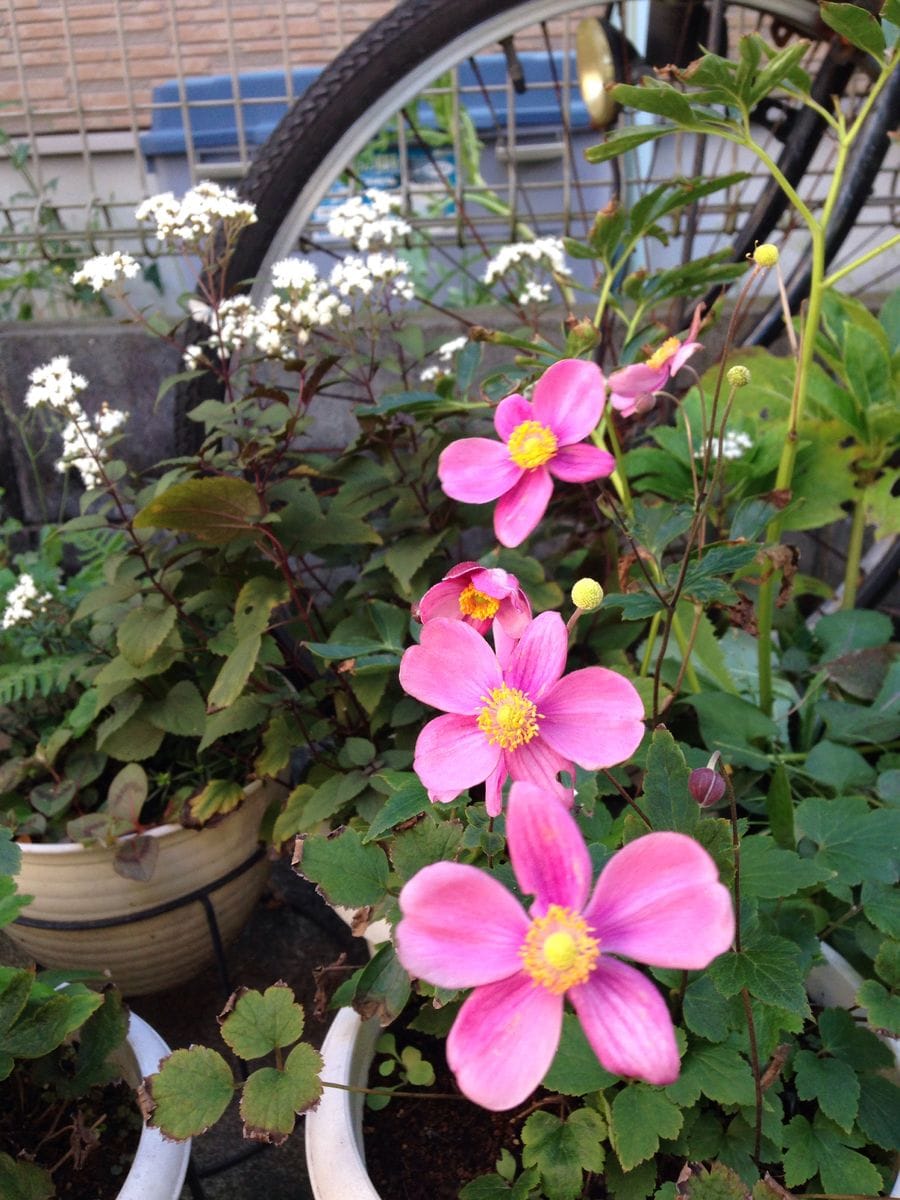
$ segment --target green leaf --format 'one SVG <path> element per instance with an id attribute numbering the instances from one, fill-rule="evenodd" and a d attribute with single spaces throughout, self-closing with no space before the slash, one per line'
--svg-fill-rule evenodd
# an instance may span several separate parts
<path id="1" fill-rule="evenodd" d="M 403 537 L 391 543 L 385 553 L 385 563 L 398 582 L 404 594 L 410 594 L 412 578 L 425 564 L 446 536 L 444 532 L 434 535 L 416 534 Z"/>
<path id="2" fill-rule="evenodd" d="M 656 1153 L 661 1138 L 671 1139 L 677 1136 L 683 1124 L 683 1113 L 661 1090 L 642 1083 L 635 1083 L 626 1087 L 616 1095 L 612 1105 L 610 1134 L 613 1147 L 623 1169 L 627 1172 Z"/>
<path id="3" fill-rule="evenodd" d="M 102 745 L 98 737 L 98 747 L 110 757 L 124 762 L 144 760 L 152 757 L 159 749 L 164 737 L 163 731 L 145 719 L 140 714 L 130 718 L 117 729 L 102 739 Z"/>
<path id="4" fill-rule="evenodd" d="M 23 969 L 6 967 L 0 969 L 0 1040 L 21 1014 L 29 998 L 34 980 L 33 972 Z"/>
<path id="5" fill-rule="evenodd" d="M 688 789 L 689 770 L 682 752 L 667 729 L 657 729 L 653 732 L 647 756 L 647 762 L 641 806 L 655 830 L 673 830 L 691 834 L 699 820 L 700 810 Z"/>
<path id="6" fill-rule="evenodd" d="M 867 1021 L 874 1028 L 882 1030 L 895 1037 L 900 1037 L 900 996 L 891 994 L 876 980 L 866 980 L 861 986 L 857 994 L 857 1002 L 867 1010 Z"/>
<path id="7" fill-rule="evenodd" d="M 782 848 L 793 852 L 797 844 L 794 829 L 794 807 L 789 774 L 785 764 L 778 762 L 773 772 L 766 796 L 765 802 L 770 831 L 773 841 Z"/>
<path id="8" fill-rule="evenodd" d="M 204 1046 L 194 1046 L 189 1049 L 178 1049 L 163 1060 L 159 1072 L 146 1080 L 146 1085 L 154 1106 L 149 1123 L 170 1138 L 180 1141 L 202 1134 L 223 1115 L 232 1098 L 235 1088 L 231 1070 L 221 1055 Z"/>
<path id="9" fill-rule="evenodd" d="M 681 1073 L 676 1083 L 666 1088 L 666 1095 L 682 1108 L 692 1106 L 701 1094 L 719 1103 L 727 1105 L 748 1105 L 754 1102 L 755 1094 L 753 1076 L 748 1063 L 735 1048 L 722 1044 L 706 1044 L 697 1042 L 690 1047 L 682 1063 Z"/>
<path id="10" fill-rule="evenodd" d="M 324 1067 L 321 1057 L 313 1047 L 303 1042 L 291 1051 L 282 1070 L 266 1066 L 252 1073 L 244 1084 L 240 1105 L 240 1113 L 244 1123 L 244 1136 L 277 1145 L 282 1144 L 294 1129 L 295 1115 L 305 1112 L 321 1098 L 322 1088 L 318 1073 Z"/>
<path id="11" fill-rule="evenodd" d="M 772 935 L 757 934 L 754 938 L 747 937 L 741 952 L 729 952 L 714 960 L 708 971 L 717 989 L 726 997 L 736 995 L 744 986 L 756 998 L 767 1004 L 807 1016 L 809 1007 L 802 980 L 799 951 L 796 945 L 784 938 Z"/>
<path id="12" fill-rule="evenodd" d="M 706 692 L 686 697 L 686 701 L 696 710 L 704 742 L 709 750 L 719 750 L 727 762 L 765 770 L 769 764 L 767 757 L 751 745 L 756 741 L 766 742 L 777 737 L 778 727 L 772 719 L 761 712 L 757 706 L 738 696 L 721 693 Z"/>
<path id="13" fill-rule="evenodd" d="M 256 664 L 262 644 L 262 639 L 260 633 L 252 633 L 239 640 L 223 664 L 207 698 L 207 711 L 212 712 L 228 709 L 241 695 Z"/>
<path id="14" fill-rule="evenodd" d="M 293 750 L 298 743 L 298 730 L 284 713 L 275 713 L 263 733 L 262 749 L 254 761 L 254 768 L 258 776 L 273 778 L 288 767 Z"/>
<path id="15" fill-rule="evenodd" d="M 585 158 L 592 163 L 601 163 L 633 150 L 646 143 L 672 133 L 672 127 L 668 125 L 641 125 L 620 128 L 607 135 L 602 144 L 588 148 L 585 152 Z"/>
<path id="16" fill-rule="evenodd" d="M 822 647 L 822 662 L 830 662 L 851 652 L 885 645 L 890 641 L 892 634 L 892 623 L 885 614 L 870 610 L 855 609 L 826 615 L 815 625 L 814 636 Z"/>
<path id="17" fill-rule="evenodd" d="M 831 1055 L 846 1062 L 855 1069 L 863 1071 L 878 1070 L 892 1066 L 894 1060 L 890 1048 L 878 1037 L 864 1026 L 857 1023 L 845 1008 L 825 1009 L 819 1016 L 819 1028 L 824 1047 Z"/>
<path id="18" fill-rule="evenodd" d="M 876 774 L 874 769 L 861 754 L 851 748 L 823 739 L 809 753 L 803 767 L 804 772 L 818 782 L 827 785 L 839 794 L 857 787 L 867 787 L 874 781 Z"/>
<path id="19" fill-rule="evenodd" d="M 106 809 L 109 814 L 125 821 L 132 827 L 138 826 L 142 808 L 147 798 L 149 787 L 146 771 L 137 763 L 128 763 L 115 776 L 110 784 L 106 801 Z"/>
<path id="20" fill-rule="evenodd" d="M 244 798 L 244 791 L 241 785 L 234 781 L 214 779 L 207 782 L 199 794 L 192 798 L 189 806 L 192 819 L 201 825 L 216 815 L 228 813 L 237 807 Z"/>
<path id="21" fill-rule="evenodd" d="M 619 104 L 666 118 L 686 128 L 691 128 L 697 123 L 689 100 L 677 90 L 669 85 L 652 82 L 648 79 L 642 86 L 619 84 L 612 89 L 612 96 Z"/>
<path id="22" fill-rule="evenodd" d="M 286 602 L 289 597 L 288 589 L 283 580 L 276 580 L 263 576 L 256 576 L 243 585 L 235 603 L 234 627 L 240 640 L 257 634 L 261 634 L 267 629 L 273 609 Z"/>
<path id="23" fill-rule="evenodd" d="M 39 1058 L 53 1050 L 72 1032 L 80 1027 L 84 1022 L 103 1002 L 102 996 L 85 991 L 76 993 L 57 994 L 41 1003 L 35 1009 L 27 1008 L 19 1018 L 0 1038 L 0 1051 L 14 1057 L 29 1058 Z"/>
<path id="24" fill-rule="evenodd" d="M 360 658 L 382 650 L 382 644 L 372 639 L 361 638 L 351 641 L 341 641 L 334 643 L 322 643 L 308 642 L 304 644 L 314 654 L 329 661 L 334 660 Z"/>
<path id="25" fill-rule="evenodd" d="M 692 1165 L 690 1179 L 684 1183 L 684 1200 L 748 1200 L 747 1186 L 739 1174 L 730 1167 L 720 1162 L 716 1162 L 708 1169 L 700 1165 Z"/>
<path id="26" fill-rule="evenodd" d="M 15 1160 L 9 1155 L 0 1150 L 0 1195 L 5 1200 L 51 1200 L 56 1194 L 55 1185 L 49 1172 L 40 1167 L 30 1163 Z"/>
<path id="27" fill-rule="evenodd" d="M 834 872 L 841 883 L 852 886 L 866 880 L 877 880 L 888 883 L 895 881 L 894 849 L 900 842 L 900 810 L 872 810 L 865 799 L 860 797 L 844 797 L 837 800 L 810 798 L 801 802 L 796 809 L 797 834 L 808 838 L 818 846 L 815 861 Z"/>
<path id="28" fill-rule="evenodd" d="M 388 858 L 378 844 L 364 845 L 356 831 L 349 828 L 340 828 L 326 838 L 301 835 L 297 844 L 295 868 L 307 879 L 319 885 L 319 889 L 330 904 L 358 908 L 375 903 L 382 898 L 386 889 L 389 870 Z"/>
<path id="29" fill-rule="evenodd" d="M 245 695 L 239 697 L 227 708 L 208 716 L 204 734 L 197 748 L 197 753 L 201 753 L 221 738 L 261 725 L 269 711 L 268 707 L 253 696 Z"/>
<path id="30" fill-rule="evenodd" d="M 116 640 L 120 652 L 133 666 L 142 666 L 149 662 L 163 643 L 175 624 L 177 613 L 172 604 L 161 608 L 154 604 L 146 603 L 140 607 L 130 610 L 117 629 Z"/>
<path id="31" fill-rule="evenodd" d="M 820 13 L 826 24 L 853 45 L 869 53 L 881 64 L 885 53 L 885 39 L 877 19 L 864 9 L 850 3 L 839 3 L 826 1 L 820 5 Z"/>
<path id="32" fill-rule="evenodd" d="M 795 1054 L 793 1062 L 795 1070 L 798 1096 L 804 1100 L 815 1100 L 822 1112 L 847 1131 L 851 1130 L 857 1114 L 860 1091 L 859 1080 L 853 1068 L 847 1063 L 837 1058 L 821 1057 L 809 1050 L 801 1049 Z"/>
<path id="33" fill-rule="evenodd" d="M 463 836 L 462 826 L 456 821 L 439 820 L 426 814 L 426 819 L 394 837 L 391 847 L 391 858 L 395 870 L 402 881 L 406 882 L 423 867 L 435 862 L 454 860 L 459 852 Z"/>
<path id="34" fill-rule="evenodd" d="M 280 983 L 267 988 L 265 992 L 249 990 L 240 995 L 231 1011 L 222 1023 L 221 1032 L 223 1039 L 238 1056 L 246 1060 L 263 1057 L 277 1048 L 285 1047 L 299 1040 L 303 1033 L 304 1023 L 303 1009 L 295 1001 L 293 992 L 286 984 Z"/>
<path id="35" fill-rule="evenodd" d="M 850 1148 L 850 1137 L 826 1118 L 817 1115 L 812 1125 L 802 1116 L 797 1115 L 785 1127 L 785 1182 L 789 1188 L 803 1183 L 818 1173 L 824 1192 L 855 1195 L 869 1193 L 874 1196 L 882 1190 L 882 1177 L 870 1161 Z"/>
<path id="36" fill-rule="evenodd" d="M 200 540 L 223 546 L 253 529 L 262 514 L 260 500 L 254 487 L 248 481 L 232 476 L 196 478 L 172 485 L 138 512 L 134 520 L 135 529 L 163 528 L 192 534 Z"/>
<path id="37" fill-rule="evenodd" d="M 900 1150 L 900 1088 L 889 1079 L 881 1075 L 865 1075 L 860 1080 L 860 1095 L 858 1124 L 869 1139 L 885 1149 L 895 1151 Z"/>
<path id="38" fill-rule="evenodd" d="M 352 1000 L 353 1007 L 363 1019 L 378 1017 L 382 1026 L 391 1023 L 402 1012 L 409 1000 L 411 990 L 409 974 L 398 960 L 393 945 L 387 941 L 375 953 L 358 978 Z"/>
<path id="39" fill-rule="evenodd" d="M 142 714 L 151 724 L 165 732 L 182 736 L 197 737 L 201 736 L 205 727 L 206 713 L 204 701 L 196 685 L 189 680 L 181 680 L 168 689 L 164 698 L 157 701 L 145 702 L 142 709 Z"/>
<path id="40" fill-rule="evenodd" d="M 426 790 L 414 774 L 410 773 L 399 777 L 404 780 L 391 794 L 383 807 L 373 819 L 363 839 L 367 843 L 377 839 L 390 831 L 397 825 L 427 811 L 430 806 Z M 385 778 L 384 773 L 373 777 L 373 782 Z"/>
<path id="41" fill-rule="evenodd" d="M 890 987 L 900 987 L 900 942 L 888 939 L 882 942 L 875 959 L 875 969 L 880 978 Z"/>
<path id="42" fill-rule="evenodd" d="M 600 1114 L 591 1109 L 583 1108 L 576 1111 L 565 1121 L 543 1110 L 531 1114 L 522 1129 L 522 1160 L 525 1167 L 535 1167 L 540 1173 L 545 1191 L 556 1200 L 573 1200 L 581 1194 L 583 1171 L 602 1172 L 605 1159 L 604 1141 L 606 1134 L 606 1125 Z"/>
<path id="43" fill-rule="evenodd" d="M 712 1042 L 723 1042 L 731 1029 L 732 1004 L 715 987 L 708 975 L 704 974 L 690 983 L 685 991 L 683 1003 L 683 1013 L 685 1022 L 689 1030 Z"/>
<path id="44" fill-rule="evenodd" d="M 562 1036 L 554 1060 L 543 1082 L 543 1086 L 550 1091 L 575 1096 L 581 1096 L 604 1089 L 617 1081 L 618 1077 L 606 1071 L 600 1064 L 589 1044 L 578 1019 L 573 1015 L 568 1013 L 563 1016 Z"/>
<path id="45" fill-rule="evenodd" d="M 349 737 L 344 739 L 341 748 L 339 757 L 341 764 L 359 767 L 367 766 L 375 756 L 376 750 L 374 744 L 368 739 L 356 737 Z"/>
<path id="46" fill-rule="evenodd" d="M 770 838 L 761 835 L 747 837 L 742 841 L 740 858 L 741 872 L 741 892 L 743 897 L 783 899 L 793 895 L 797 892 L 834 877 L 834 872 L 820 862 L 802 858 L 792 851 L 778 848 Z"/>
<path id="47" fill-rule="evenodd" d="M 863 883 L 861 899 L 865 915 L 873 925 L 884 933 L 900 939 L 900 891 L 891 884 L 867 880 Z"/>
<path id="48" fill-rule="evenodd" d="M 0 827 L 0 875 L 14 875 L 19 872 L 21 864 L 21 848 L 12 840 L 13 836 L 11 830 L 5 827 Z"/>

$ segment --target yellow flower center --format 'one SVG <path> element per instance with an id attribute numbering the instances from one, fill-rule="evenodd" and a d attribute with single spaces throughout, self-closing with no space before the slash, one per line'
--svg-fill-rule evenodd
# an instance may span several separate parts
<path id="1" fill-rule="evenodd" d="M 525 469 L 532 469 L 543 465 L 556 454 L 558 447 L 557 438 L 550 428 L 536 421 L 524 421 L 513 430 L 508 441 L 508 447 L 511 459 L 517 465 Z"/>
<path id="2" fill-rule="evenodd" d="M 600 953 L 599 941 L 588 934 L 588 925 L 581 916 L 564 907 L 552 905 L 544 917 L 534 920 L 519 953 L 523 961 L 523 967 L 533 980 L 554 994 L 561 994 L 573 987 L 586 982 L 595 966 Z"/>
<path id="3" fill-rule="evenodd" d="M 521 690 L 508 687 L 504 684 L 492 690 L 489 696 L 480 697 L 485 705 L 480 711 L 477 720 L 478 727 L 486 735 L 489 742 L 499 744 L 503 750 L 512 750 L 531 741 L 538 733 L 538 713 L 535 705 Z"/>
<path id="4" fill-rule="evenodd" d="M 462 614 L 479 620 L 492 619 L 496 614 L 500 606 L 500 601 L 477 590 L 474 585 L 470 584 L 461 593 L 458 600 L 459 608 Z"/>
<path id="5" fill-rule="evenodd" d="M 647 360 L 646 365 L 655 370 L 659 369 L 665 365 L 674 355 L 680 347 L 680 342 L 678 338 L 673 336 L 665 340 Z"/>

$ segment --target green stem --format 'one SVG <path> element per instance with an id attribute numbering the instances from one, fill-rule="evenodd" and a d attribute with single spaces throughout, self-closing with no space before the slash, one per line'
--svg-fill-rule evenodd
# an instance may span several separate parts
<path id="1" fill-rule="evenodd" d="M 591 436 L 593 441 L 603 449 L 603 435 L 605 431 L 617 465 L 610 478 L 617 491 L 628 516 L 633 518 L 634 508 L 633 499 L 627 477 L 621 464 L 623 453 L 615 428 L 611 408 L 600 426 Z"/>
<path id="2" fill-rule="evenodd" d="M 662 612 L 658 611 L 653 614 L 648 631 L 647 640 L 642 660 L 639 671 L 639 676 L 644 677 L 648 675 L 652 658 L 652 652 L 659 631 L 659 627 L 662 617 Z"/>
<path id="3" fill-rule="evenodd" d="M 826 288 L 832 287 L 837 282 L 863 265 L 879 256 L 900 242 L 900 233 L 896 233 L 886 241 L 864 254 L 858 257 L 839 269 L 833 272 L 824 279 L 823 284 Z"/>
<path id="4" fill-rule="evenodd" d="M 694 640 L 689 640 L 684 631 L 679 615 L 673 611 L 672 620 L 673 632 L 681 652 L 685 668 L 685 676 L 692 691 L 699 694 L 701 688 L 700 683 L 694 667 L 690 660 Z"/>
<path id="5" fill-rule="evenodd" d="M 844 579 L 843 595 L 841 602 L 841 609 L 852 609 L 856 601 L 860 565 L 866 521 L 866 514 L 869 484 L 860 489 L 854 505 Z"/>

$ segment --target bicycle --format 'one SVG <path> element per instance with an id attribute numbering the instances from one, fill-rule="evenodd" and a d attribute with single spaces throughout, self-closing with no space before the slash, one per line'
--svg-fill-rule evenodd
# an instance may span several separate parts
<path id="1" fill-rule="evenodd" d="M 471 0 L 448 5 L 440 0 L 406 0 L 353 43 L 297 102 L 261 150 L 240 190 L 257 205 L 258 222 L 242 239 L 232 269 L 233 281 L 257 276 L 256 295 L 264 294 L 269 266 L 298 248 L 333 255 L 339 248 L 323 232 L 329 199 L 365 186 L 365 174 L 353 168 L 365 146 L 392 124 L 396 146 L 395 190 L 403 197 L 403 216 L 415 226 L 410 242 L 449 262 L 475 285 L 478 275 L 458 249 L 473 246 L 484 252 L 523 226 L 532 232 L 584 234 L 604 196 L 642 193 L 651 182 L 676 175 L 709 177 L 726 169 L 722 145 L 698 147 L 672 138 L 664 153 L 636 154 L 631 163 L 615 164 L 606 180 L 590 176 L 577 154 L 587 138 L 600 139 L 583 117 L 572 48 L 578 23 L 597 14 L 572 0 Z M 610 79 L 631 79 L 666 60 L 687 64 L 706 39 L 723 51 L 746 26 L 746 18 L 780 44 L 802 35 L 810 38 L 815 100 L 826 105 L 831 95 L 863 94 L 867 85 L 856 56 L 827 33 L 813 0 L 750 0 L 711 11 L 702 4 L 627 2 L 602 11 L 623 13 L 617 27 L 604 17 L 603 31 L 610 45 Z M 674 256 L 725 248 L 736 262 L 767 237 L 785 212 L 786 199 L 773 180 L 756 178 L 705 198 L 688 217 L 688 236 L 678 239 Z M 829 163 L 821 145 L 824 124 L 814 111 L 777 101 L 756 114 L 788 182 L 814 189 Z M 493 181 L 504 211 L 486 212 L 479 183 L 463 178 L 464 144 L 458 125 L 449 131 L 449 155 L 433 149 L 434 125 L 423 127 L 421 98 L 435 94 L 429 85 L 450 75 L 457 90 L 441 85 L 456 114 L 477 106 L 476 134 L 490 152 Z M 888 134 L 900 108 L 900 80 L 896 74 L 871 117 L 832 227 L 829 255 L 837 253 L 865 202 L 888 148 Z M 533 115 L 540 106 L 559 115 L 559 138 L 550 142 Z M 755 341 L 770 341 L 778 325 L 771 319 L 752 336 Z M 415 163 L 424 160 L 431 180 L 418 186 Z M 551 189 L 557 188 L 562 204 L 555 209 L 542 202 Z M 645 57 L 638 56 L 631 37 L 645 38 Z M 793 287 L 794 300 L 803 292 L 802 274 Z M 555 178 L 547 171 L 548 156 L 555 156 Z M 669 33 L 683 34 L 678 45 Z"/>

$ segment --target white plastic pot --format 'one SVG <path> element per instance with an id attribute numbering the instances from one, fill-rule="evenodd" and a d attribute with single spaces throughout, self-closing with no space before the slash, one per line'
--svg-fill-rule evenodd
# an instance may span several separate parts
<path id="1" fill-rule="evenodd" d="M 164 1139 L 160 1132 L 144 1123 L 135 1157 L 116 1200 L 178 1200 L 190 1160 L 191 1141 L 175 1143 Z M 136 1088 L 145 1076 L 156 1072 L 160 1061 L 170 1053 L 170 1049 L 157 1032 L 133 1012 L 130 1016 L 127 1043 L 123 1049 L 121 1063 L 127 1083 Z"/>
<path id="2" fill-rule="evenodd" d="M 121 876 L 114 868 L 116 847 L 63 844 L 22 844 L 21 868 L 17 880 L 20 893 L 34 897 L 18 920 L 5 928 L 6 935 L 44 968 L 106 970 L 125 995 L 139 995 L 172 988 L 195 975 L 215 954 L 207 911 L 200 896 L 176 908 L 168 905 L 205 888 L 224 945 L 242 930 L 265 884 L 269 865 L 261 853 L 243 870 L 255 853 L 261 817 L 280 784 L 256 782 L 248 786 L 244 802 L 219 822 L 199 830 L 168 824 L 148 830 L 146 836 L 159 840 L 159 852 L 151 878 L 143 882 Z"/>
<path id="3" fill-rule="evenodd" d="M 325 1087 L 323 1097 L 317 1108 L 305 1116 L 306 1157 L 310 1183 L 316 1200 L 386 1200 L 375 1189 L 367 1173 L 362 1135 L 363 1095 Z M 364 1022 L 351 1008 L 338 1011 L 320 1050 L 324 1059 L 323 1080 L 363 1087 L 368 1085 L 369 1073 L 381 1027 L 376 1017 Z M 827 1007 L 854 1008 L 855 996 L 862 979 L 847 962 L 828 945 L 822 944 L 825 963 L 811 970 L 806 989 L 814 1003 Z M 900 1071 L 900 1040 L 884 1038 L 892 1050 Z M 891 1197 L 900 1198 L 900 1179 L 899 1175 L 890 1193 Z M 856 1010 L 862 1019 L 865 1013 Z"/>

